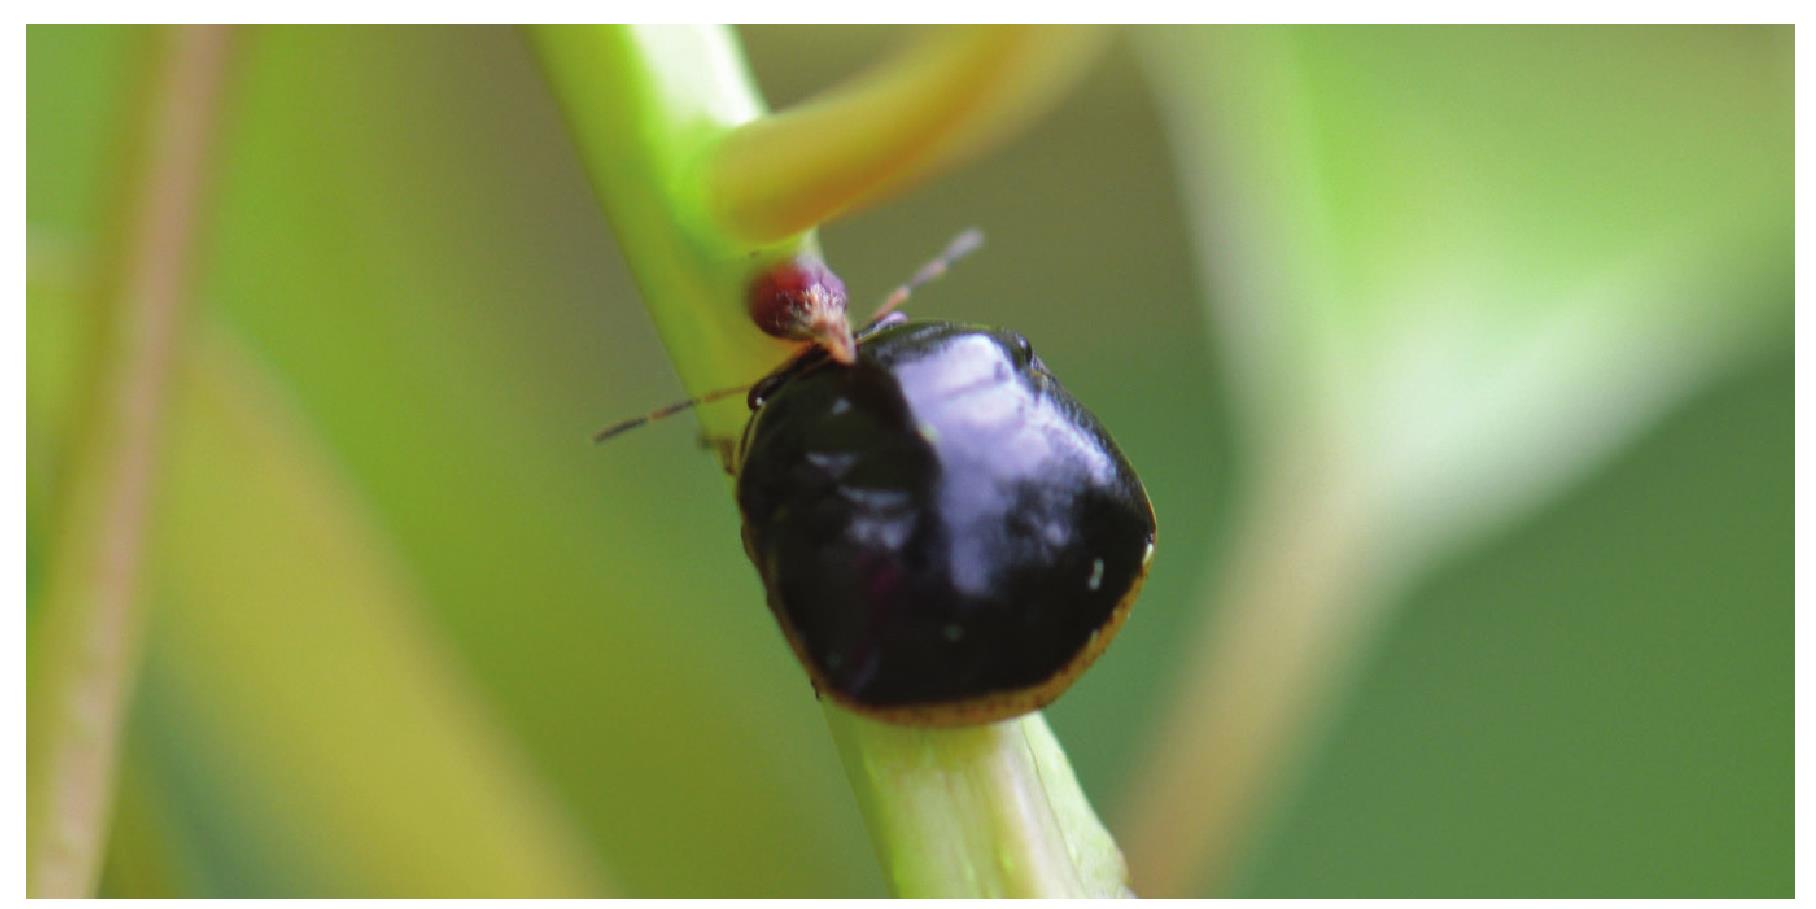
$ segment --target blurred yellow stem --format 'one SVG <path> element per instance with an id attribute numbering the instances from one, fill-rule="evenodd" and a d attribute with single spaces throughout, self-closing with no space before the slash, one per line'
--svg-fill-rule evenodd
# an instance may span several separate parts
<path id="1" fill-rule="evenodd" d="M 1278 470 L 1254 504 L 1205 607 L 1213 616 L 1181 649 L 1193 657 L 1154 742 L 1130 778 L 1139 782 L 1122 829 L 1134 878 L 1144 896 L 1180 898 L 1221 892 L 1244 856 L 1273 797 L 1293 777 L 1301 745 L 1371 629 L 1372 604 L 1380 601 L 1364 529 L 1361 497 L 1329 471 L 1308 465 L 1304 471 Z"/>
<path id="2" fill-rule="evenodd" d="M 105 282 L 111 329 L 96 361 L 103 371 L 78 431 L 81 440 L 64 483 L 42 601 L 42 618 L 29 653 L 27 757 L 27 891 L 31 896 L 79 897 L 93 894 L 103 847 L 125 708 L 132 685 L 140 629 L 139 571 L 160 441 L 168 380 L 180 345 L 230 46 L 230 30 L 224 27 L 171 27 L 152 91 L 152 106 L 133 185 L 135 190 L 118 273 Z"/>
<path id="3" fill-rule="evenodd" d="M 728 135 L 707 161 L 706 179 L 715 212 L 733 232 L 755 243 L 803 231 L 934 175 L 1015 132 L 1054 103 L 1094 59 L 1108 36 L 1101 28 L 1069 26 L 968 26 L 936 29 L 878 69 L 796 107 L 750 122 Z"/>

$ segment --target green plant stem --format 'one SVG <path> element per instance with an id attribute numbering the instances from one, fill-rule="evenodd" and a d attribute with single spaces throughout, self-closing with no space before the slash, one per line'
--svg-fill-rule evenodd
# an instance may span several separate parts
<path id="1" fill-rule="evenodd" d="M 577 138 L 583 159 L 669 352 L 692 393 L 751 381 L 779 363 L 791 350 L 756 331 L 744 310 L 744 288 L 762 263 L 815 249 L 810 224 L 766 246 L 753 246 L 724 218 L 710 181 L 701 178 L 729 136 L 779 135 L 760 128 L 765 112 L 732 35 L 719 28 L 616 26 L 533 27 L 528 32 Z M 875 723 L 827 705 L 828 722 L 891 884 L 901 896 L 1097 896 L 1126 894 L 1121 856 L 1078 786 L 1063 752 L 1038 713 L 1002 723 L 967 729 L 910 729 Z M 709 438 L 735 439 L 748 415 L 737 402 L 704 407 L 699 415 Z M 910 158 L 870 144 L 864 153 L 878 168 Z M 784 184 L 792 172 L 774 171 L 763 178 Z M 890 173 L 869 175 L 875 186 L 891 185 Z M 738 154 L 768 160 L 768 154 L 746 146 Z M 770 185 L 778 197 L 795 197 L 790 186 Z"/>
<path id="2" fill-rule="evenodd" d="M 648 308 L 688 390 L 694 395 L 754 381 L 784 359 L 792 348 L 761 333 L 744 313 L 745 286 L 765 263 L 815 249 L 811 233 L 801 233 L 760 248 L 737 241 L 712 220 L 699 169 L 708 152 L 729 132 L 765 111 L 730 32 L 716 28 L 641 26 L 544 26 L 527 29 L 578 144 L 583 161 Z M 735 439 L 743 424 L 742 401 L 731 400 L 701 408 L 700 417 L 709 436 Z"/>
<path id="3" fill-rule="evenodd" d="M 718 214 L 743 236 L 760 240 L 805 230 L 941 172 L 1020 128 L 1055 102 L 1107 44 L 1106 29 L 1082 26 L 1000 25 L 932 30 L 881 66 L 796 107 L 741 126 L 710 158 L 706 174 Z"/>
<path id="4" fill-rule="evenodd" d="M 125 710 L 134 677 L 140 632 L 144 623 L 139 575 L 160 445 L 166 390 L 181 340 L 230 44 L 226 27 L 171 27 L 155 79 L 146 133 L 132 167 L 134 193 L 117 271 L 104 282 L 110 329 L 96 362 L 102 370 L 78 433 L 83 441 L 66 477 L 28 670 L 27 891 L 32 896 L 77 897 L 92 895 L 98 879 Z"/>
<path id="5" fill-rule="evenodd" d="M 1128 896 L 1127 869 L 1113 839 L 1092 810 L 1058 742 L 1039 712 L 991 725 L 954 729 L 934 729 L 894 726 L 859 717 L 828 703 L 823 707 L 892 890 L 899 895 L 930 898 L 975 897 L 1027 898 Z"/>

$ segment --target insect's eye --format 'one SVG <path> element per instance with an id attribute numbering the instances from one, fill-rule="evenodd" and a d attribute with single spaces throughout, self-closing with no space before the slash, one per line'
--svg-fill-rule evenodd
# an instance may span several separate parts
<path id="1" fill-rule="evenodd" d="M 1014 334 L 1014 345 L 1015 355 L 1018 365 L 1027 366 L 1033 361 L 1034 353 L 1031 344 L 1026 337 L 1019 334 Z"/>

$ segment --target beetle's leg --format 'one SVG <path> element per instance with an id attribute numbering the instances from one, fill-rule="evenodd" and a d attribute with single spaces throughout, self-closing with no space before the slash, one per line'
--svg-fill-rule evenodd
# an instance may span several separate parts
<path id="1" fill-rule="evenodd" d="M 736 453 L 738 445 L 737 440 L 723 436 L 718 436 L 702 433 L 697 438 L 700 449 L 713 451 L 718 458 L 724 471 L 731 476 L 736 476 Z"/>

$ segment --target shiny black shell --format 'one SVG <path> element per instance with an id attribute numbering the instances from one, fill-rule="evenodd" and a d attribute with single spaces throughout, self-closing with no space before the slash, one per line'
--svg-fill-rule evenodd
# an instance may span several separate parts
<path id="1" fill-rule="evenodd" d="M 1155 537 L 1153 509 L 1134 471 L 1093 416 L 1063 390 L 1019 333 L 943 322 L 909 322 L 886 326 L 861 336 L 855 364 L 846 367 L 812 354 L 759 384 L 740 449 L 737 493 L 746 548 L 763 579 L 771 608 L 820 692 L 860 712 L 894 722 L 940 725 L 988 722 L 1037 709 L 1059 695 L 1109 642 L 1145 576 Z"/>

